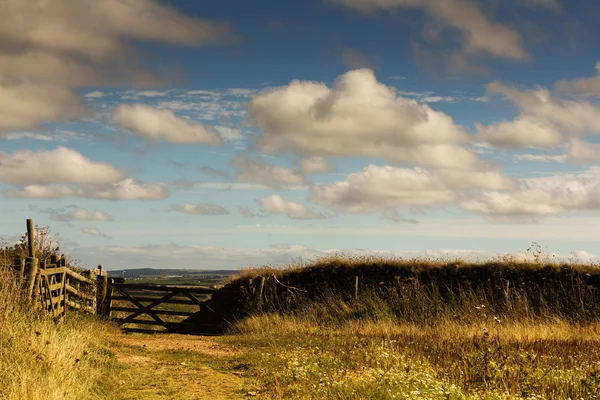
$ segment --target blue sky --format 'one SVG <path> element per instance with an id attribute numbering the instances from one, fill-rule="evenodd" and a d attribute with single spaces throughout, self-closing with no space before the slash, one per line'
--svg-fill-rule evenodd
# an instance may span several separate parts
<path id="1" fill-rule="evenodd" d="M 304 260 L 337 252 L 477 259 L 515 254 L 518 258 L 535 241 L 553 258 L 596 262 L 599 242 L 595 233 L 600 207 L 600 54 L 596 39 L 600 33 L 600 7 L 588 1 L 534 0 L 311 0 L 300 2 L 224 0 L 217 2 L 107 0 L 101 3 L 63 0 L 39 6 L 37 1 L 8 0 L 0 8 L 0 237 L 11 243 L 23 230 L 26 217 L 48 226 L 61 238 L 62 248 L 90 267 L 100 263 L 109 269 L 144 267 L 229 268 Z M 30 26 L 13 25 L 25 19 Z"/>

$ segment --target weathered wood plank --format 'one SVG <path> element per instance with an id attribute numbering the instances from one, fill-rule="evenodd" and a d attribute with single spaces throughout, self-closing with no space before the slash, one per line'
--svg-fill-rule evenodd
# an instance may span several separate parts
<path id="1" fill-rule="evenodd" d="M 94 283 L 93 281 L 78 273 L 68 268 L 67 269 L 67 274 L 72 278 L 80 282 L 92 285 L 94 285 Z"/>
<path id="2" fill-rule="evenodd" d="M 75 288 L 68 284 L 66 284 L 65 288 L 69 293 L 74 295 L 82 299 L 84 299 L 90 301 L 94 301 L 95 296 L 90 295 L 79 290 Z"/>
<path id="3" fill-rule="evenodd" d="M 182 286 L 175 286 L 169 285 L 169 286 L 142 284 L 122 283 L 118 283 L 114 282 L 114 287 L 121 289 L 130 289 L 147 290 L 151 290 L 165 292 L 170 292 L 177 291 L 183 293 L 190 292 L 188 293 L 211 294 L 215 293 L 218 290 L 206 287 Z"/>
<path id="4" fill-rule="evenodd" d="M 161 301 L 161 304 L 174 304 L 195 305 L 200 305 L 202 302 L 183 299 L 175 299 L 171 298 L 173 299 L 169 299 Z M 153 302 L 162 298 L 158 297 L 144 297 L 132 296 L 137 300 L 141 302 Z M 113 296 L 112 299 L 114 300 L 129 301 L 126 296 Z"/>
<path id="5" fill-rule="evenodd" d="M 69 300 L 67 300 L 67 305 L 75 309 L 85 311 L 93 314 L 95 311 L 93 307 L 79 304 L 73 301 Z"/>
<path id="6" fill-rule="evenodd" d="M 143 314 L 147 314 L 151 316 L 154 314 L 161 315 L 184 316 L 190 316 L 195 314 L 197 312 L 192 312 L 169 310 L 162 310 L 150 309 L 146 311 L 141 312 L 140 308 L 128 307 L 111 307 L 111 311 L 130 312 L 137 313 L 136 317 Z M 128 320 L 131 317 L 127 317 Z"/>
<path id="7" fill-rule="evenodd" d="M 57 268 L 47 268 L 40 273 L 41 275 L 49 277 L 52 275 L 56 275 L 61 274 L 65 272 L 65 268 L 61 267 Z"/>
<path id="8" fill-rule="evenodd" d="M 47 287 L 50 292 L 62 289 L 63 285 L 63 283 L 61 282 L 53 284 L 48 284 Z"/>

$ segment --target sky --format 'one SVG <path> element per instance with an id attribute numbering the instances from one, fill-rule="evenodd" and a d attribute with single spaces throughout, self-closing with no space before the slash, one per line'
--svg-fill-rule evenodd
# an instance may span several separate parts
<path id="1" fill-rule="evenodd" d="M 107 269 L 160 268 L 226 269 L 303 262 L 333 254 L 486 260 L 499 257 L 531 259 L 538 250 L 554 260 L 597 263 L 600 252 L 600 140 L 600 4 L 589 0 L 254 0 L 224 0 L 208 2 L 141 0 L 4 0 L 0 4 L 0 242 L 14 243 L 25 229 L 25 218 L 49 227 L 65 252 L 89 268 L 101 264 Z"/>

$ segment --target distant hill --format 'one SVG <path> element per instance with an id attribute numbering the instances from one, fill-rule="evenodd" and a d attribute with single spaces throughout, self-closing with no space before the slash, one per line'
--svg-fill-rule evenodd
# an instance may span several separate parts
<path id="1" fill-rule="evenodd" d="M 215 276 L 230 276 L 239 272 L 235 270 L 204 270 L 182 269 L 165 269 L 143 268 L 139 268 L 135 269 L 111 270 L 107 271 L 109 276 L 116 277 L 122 277 L 127 279 L 138 278 L 176 277 L 189 278 L 203 278 Z"/>

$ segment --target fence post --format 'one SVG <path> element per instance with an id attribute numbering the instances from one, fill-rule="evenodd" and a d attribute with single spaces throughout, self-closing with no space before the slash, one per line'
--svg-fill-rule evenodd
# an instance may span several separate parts
<path id="1" fill-rule="evenodd" d="M 26 222 L 27 226 L 28 244 L 28 251 L 30 259 L 35 257 L 34 234 L 34 229 L 33 220 L 31 219 L 27 219 Z"/>
<path id="2" fill-rule="evenodd" d="M 22 284 L 23 284 L 25 271 L 25 259 L 20 257 L 15 257 L 13 261 L 13 265 L 15 272 L 17 275 L 17 284 L 20 288 Z"/>
<path id="3" fill-rule="evenodd" d="M 59 259 L 56 254 L 52 254 L 50 258 L 50 264 L 56 266 L 54 267 L 59 267 L 59 263 L 58 261 Z"/>
<path id="4" fill-rule="evenodd" d="M 359 286 L 359 277 L 357 276 L 355 276 L 354 293 L 354 299 L 357 300 L 358 300 Z"/>
<path id="5" fill-rule="evenodd" d="M 39 262 L 37 258 L 31 257 L 27 257 L 26 262 L 26 274 L 27 274 L 25 283 L 26 297 L 27 299 L 31 299 L 34 292 L 34 286 L 35 286 L 39 269 Z"/>
<path id="6" fill-rule="evenodd" d="M 103 313 L 103 317 L 107 318 L 108 319 L 110 318 L 112 303 L 112 298 L 114 279 L 110 278 L 111 279 L 107 279 L 107 290 L 106 295 L 103 306 L 104 306 Z M 108 278 L 107 276 L 104 277 Z"/>
<path id="7" fill-rule="evenodd" d="M 263 293 L 265 282 L 265 278 L 266 277 L 262 276 L 258 278 L 256 278 L 259 282 L 255 294 L 255 307 L 257 308 L 261 306 L 262 305 L 262 301 Z"/>
<path id="8" fill-rule="evenodd" d="M 96 277 L 96 314 L 103 317 L 104 313 L 105 301 L 107 296 L 108 282 L 108 277 L 105 272 L 102 271 L 102 267 L 100 264 L 98 267 L 98 273 Z"/>

